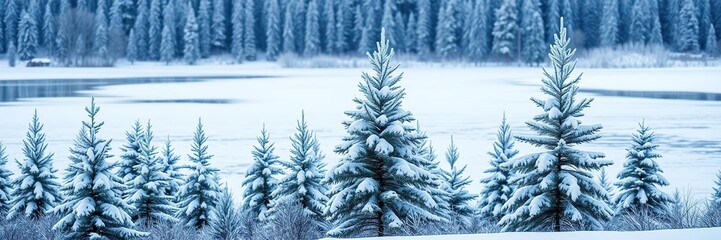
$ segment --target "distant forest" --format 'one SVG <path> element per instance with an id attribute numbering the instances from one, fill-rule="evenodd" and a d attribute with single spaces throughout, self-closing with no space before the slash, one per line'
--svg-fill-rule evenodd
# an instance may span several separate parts
<path id="1" fill-rule="evenodd" d="M 215 0 L 0 0 L 0 50 L 14 65 L 15 59 L 28 60 L 38 57 L 50 57 L 63 66 L 112 66 L 117 59 L 126 58 L 131 62 L 142 61 L 182 62 L 192 64 L 214 55 L 230 55 L 236 62 L 253 61 L 261 58 L 274 61 L 282 54 L 294 54 L 304 57 L 320 55 L 357 55 L 373 49 L 382 28 L 386 29 L 387 36 L 395 50 L 435 61 L 447 60 L 539 63 L 543 61 L 562 17 L 576 48 L 614 47 L 626 43 L 661 45 L 672 51 L 714 56 L 718 53 L 718 40 L 721 35 L 721 0 Z"/>

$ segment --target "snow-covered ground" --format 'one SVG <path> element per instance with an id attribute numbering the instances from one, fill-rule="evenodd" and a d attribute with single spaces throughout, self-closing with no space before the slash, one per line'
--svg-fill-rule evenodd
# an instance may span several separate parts
<path id="1" fill-rule="evenodd" d="M 522 232 L 486 234 L 456 235 L 421 236 L 405 237 L 366 238 L 369 239 L 396 240 L 430 240 L 443 239 L 466 240 L 567 240 L 608 240 L 631 239 L 668 240 L 679 240 L 683 239 L 706 240 L 718 239 L 721 234 L 721 228 L 703 228 L 701 229 L 685 229 L 631 232 L 585 232 L 581 231 L 577 232 L 565 232 L 555 233 L 551 232 L 537 233 Z"/>
<path id="2" fill-rule="evenodd" d="M 107 123 L 99 135 L 112 139 L 113 152 L 117 157 L 125 140 L 124 133 L 136 119 L 153 121 L 158 146 L 168 135 L 182 157 L 188 153 L 193 131 L 199 117 L 203 120 L 209 138 L 210 152 L 216 155 L 211 164 L 221 169 L 223 178 L 239 198 L 243 173 L 251 161 L 251 150 L 263 124 L 267 125 L 273 141 L 277 141 L 277 154 L 288 159 L 290 142 L 288 138 L 294 132 L 296 120 L 304 109 L 310 127 L 316 131 L 331 166 L 339 157 L 332 151 L 345 133 L 340 121 L 347 119 L 343 112 L 354 107 L 352 98 L 358 95 L 358 84 L 361 72 L 369 69 L 285 69 L 271 63 L 253 63 L 238 65 L 209 65 L 199 66 L 144 64 L 106 68 L 9 68 L 0 61 L 0 79 L 67 79 L 190 76 L 223 76 L 236 78 L 186 82 L 113 85 L 82 91 L 79 96 L 56 98 L 26 98 L 0 104 L 0 141 L 6 144 L 11 158 L 21 158 L 22 140 L 34 108 L 38 108 L 49 142 L 49 150 L 55 153 L 56 167 L 63 170 L 68 162 L 68 149 L 86 117 L 83 110 L 91 95 L 96 96 L 101 108 L 99 118 Z M 469 190 L 478 193 L 483 170 L 488 166 L 488 155 L 504 110 L 516 133 L 529 133 L 524 124 L 540 111 L 528 99 L 532 96 L 540 96 L 541 69 L 508 67 L 402 68 L 404 79 L 400 84 L 408 89 L 404 107 L 413 112 L 430 137 L 441 159 L 452 134 L 462 154 L 459 163 L 467 165 L 474 181 Z M 601 140 L 585 145 L 585 149 L 605 152 L 615 163 L 608 171 L 614 176 L 621 168 L 632 131 L 636 129 L 636 122 L 644 120 L 657 132 L 660 153 L 665 156 L 659 162 L 672 186 L 665 189 L 690 188 L 698 199 L 709 196 L 715 175 L 721 167 L 721 101 L 677 100 L 605 96 L 582 92 L 580 96 L 597 98 L 582 120 L 586 123 L 601 123 L 604 127 Z M 581 89 L 702 92 L 721 93 L 721 68 L 673 68 L 669 69 L 578 69 L 576 73 L 584 72 Z M 16 88 L 0 82 L 0 96 L 23 95 Z M 33 96 L 67 89 L 37 88 Z M 517 144 L 523 154 L 539 150 L 525 144 Z M 239 78 L 244 76 L 266 76 L 270 78 Z M 36 81 L 29 81 L 33 84 L 44 84 Z M 12 163 L 11 169 L 18 171 Z"/>

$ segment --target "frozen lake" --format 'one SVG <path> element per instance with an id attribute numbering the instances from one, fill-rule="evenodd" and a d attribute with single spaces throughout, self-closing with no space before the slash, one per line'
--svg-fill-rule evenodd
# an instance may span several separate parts
<path id="1" fill-rule="evenodd" d="M 288 159 L 290 142 L 287 138 L 294 133 L 296 120 L 304 109 L 310 127 L 316 131 L 330 165 L 335 163 L 339 156 L 331 151 L 345 133 L 341 123 L 347 117 L 342 113 L 355 107 L 351 99 L 357 95 L 361 72 L 370 69 L 281 69 L 269 64 L 258 63 L 235 66 L 139 66 L 108 69 L 76 69 L 48 68 L 44 69 L 0 68 L 0 139 L 7 147 L 11 159 L 22 159 L 22 143 L 33 109 L 37 108 L 49 142 L 48 150 L 55 153 L 55 166 L 63 172 L 68 162 L 68 152 L 85 116 L 84 108 L 90 101 L 89 96 L 94 95 L 101 108 L 99 118 L 106 123 L 100 135 L 112 139 L 113 155 L 120 156 L 120 148 L 125 142 L 124 133 L 136 119 L 153 122 L 157 146 L 168 137 L 186 162 L 194 129 L 199 117 L 203 119 L 209 139 L 209 151 L 215 155 L 211 164 L 221 169 L 221 177 L 239 197 L 244 171 L 252 160 L 250 152 L 261 127 L 265 123 L 282 159 Z M 607 158 L 616 162 L 608 171 L 614 178 L 624 163 L 625 150 L 639 121 L 645 120 L 656 132 L 659 151 L 664 157 L 660 164 L 673 188 L 691 189 L 697 198 L 706 198 L 711 192 L 715 175 L 721 167 L 721 68 L 671 69 L 618 70 L 578 69 L 585 72 L 581 84 L 581 96 L 596 98 L 582 119 L 583 123 L 601 123 L 603 138 L 582 148 L 606 153 Z M 468 164 L 467 174 L 473 175 L 472 193 L 480 190 L 479 180 L 488 164 L 488 155 L 504 110 L 517 134 L 529 133 L 524 124 L 540 111 L 528 98 L 540 95 L 541 68 L 401 68 L 405 73 L 401 84 L 408 92 L 403 106 L 414 114 L 428 134 L 441 159 L 452 134 L 461 152 L 460 164 Z M 518 143 L 521 154 L 539 151 L 528 145 Z M 10 169 L 18 171 L 11 160 Z"/>

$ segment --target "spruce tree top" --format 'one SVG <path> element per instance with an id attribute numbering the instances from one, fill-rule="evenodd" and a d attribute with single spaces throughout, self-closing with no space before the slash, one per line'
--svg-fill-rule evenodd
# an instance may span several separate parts
<path id="1" fill-rule="evenodd" d="M 381 39 L 374 54 L 367 53 L 371 63 L 374 75 L 363 73 L 363 80 L 359 85 L 362 96 L 353 100 L 357 105 L 356 109 L 345 113 L 352 119 L 342 122 L 348 134 L 343 139 L 343 143 L 337 146 L 335 151 L 343 156 L 340 161 L 328 174 L 327 182 L 333 184 L 326 213 L 336 224 L 328 233 L 335 236 L 344 236 L 371 231 L 380 236 L 385 235 L 385 228 L 396 228 L 404 225 L 404 219 L 410 216 L 414 216 L 430 220 L 441 219 L 434 213 L 437 205 L 428 190 L 436 187 L 435 177 L 421 164 L 427 161 L 426 156 L 418 154 L 419 138 L 412 123 L 415 120 L 410 112 L 404 110 L 401 106 L 405 91 L 398 84 L 403 74 L 393 75 L 398 67 L 391 65 L 393 53 L 385 36 L 385 30 L 381 31 Z"/>
<path id="2" fill-rule="evenodd" d="M 661 175 L 663 171 L 655 160 L 662 157 L 656 151 L 658 145 L 654 144 L 655 134 L 646 126 L 644 122 L 640 122 L 639 128 L 635 134 L 633 134 L 631 147 L 627 149 L 626 161 L 622 170 L 618 175 L 618 181 L 615 185 L 619 187 L 619 193 L 615 200 L 617 211 L 622 211 L 629 208 L 647 208 L 658 213 L 662 213 L 668 210 L 669 203 L 673 202 L 672 198 L 657 187 L 669 185 L 668 181 Z"/>
<path id="3" fill-rule="evenodd" d="M 612 209 L 602 200 L 607 197 L 606 190 L 595 181 L 593 172 L 613 163 L 608 160 L 603 160 L 604 154 L 599 152 L 591 152 L 575 149 L 578 145 L 596 140 L 601 136 L 597 134 L 602 128 L 601 124 L 585 125 L 579 120 L 583 115 L 582 110 L 590 106 L 593 99 L 576 99 L 580 77 L 569 78 L 577 63 L 571 60 L 576 51 L 568 48 L 570 40 L 567 36 L 567 29 L 562 27 L 559 35 L 554 36 L 555 42 L 551 47 L 549 56 L 553 67 L 552 73 L 543 68 L 544 77 L 541 91 L 549 97 L 545 100 L 530 98 L 543 112 L 525 124 L 538 135 L 516 136 L 518 140 L 535 146 L 542 147 L 545 151 L 514 159 L 501 166 L 513 168 L 518 174 L 511 180 L 518 188 L 503 207 L 510 213 L 503 217 L 499 224 L 504 225 L 504 230 L 529 231 L 547 230 L 562 231 L 562 224 L 580 224 L 585 221 L 598 228 L 602 227 L 602 222 L 610 219 L 613 213 Z M 560 26 L 564 26 L 562 17 Z"/>
<path id="4" fill-rule="evenodd" d="M 480 195 L 479 210 L 480 214 L 484 216 L 502 217 L 505 213 L 502 209 L 503 204 L 512 196 L 514 190 L 510 180 L 513 175 L 512 168 L 501 166 L 507 162 L 518 154 L 518 150 L 514 148 L 515 143 L 510 125 L 507 123 L 505 113 L 497 134 L 497 139 L 493 146 L 493 151 L 488 153 L 491 157 L 490 163 L 491 167 L 483 172 L 492 174 L 480 181 L 484 186 Z"/>
<path id="5" fill-rule="evenodd" d="M 59 191 L 60 186 L 55 175 L 57 171 L 52 165 L 53 159 L 53 153 L 46 153 L 47 144 L 45 142 L 45 135 L 42 131 L 44 125 L 40 123 L 36 109 L 26 135 L 27 139 L 23 141 L 24 145 L 23 152 L 26 158 L 21 162 L 16 160 L 21 173 L 13 182 L 14 188 L 13 193 L 12 208 L 9 212 L 7 218 L 11 219 L 21 215 L 33 218 L 39 218 L 56 206 L 61 199 L 61 195 Z"/>
<path id="6" fill-rule="evenodd" d="M 274 144 L 270 142 L 269 137 L 264 125 L 261 132 L 261 136 L 257 138 L 258 144 L 254 149 L 252 153 L 254 162 L 247 171 L 242 185 L 246 188 L 244 193 L 243 204 L 244 209 L 254 211 L 260 221 L 265 221 L 268 217 L 268 210 L 270 210 L 270 205 L 273 200 L 271 195 L 278 183 L 275 177 L 283 172 L 279 167 L 279 157 L 273 153 L 275 149 Z"/>

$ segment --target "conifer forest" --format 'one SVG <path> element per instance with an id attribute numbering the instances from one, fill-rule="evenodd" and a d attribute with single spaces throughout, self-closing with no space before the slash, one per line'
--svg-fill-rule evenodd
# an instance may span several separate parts
<path id="1" fill-rule="evenodd" d="M 721 66 L 721 0 L 0 0 L 0 239 L 302 240 L 363 238 L 397 240 L 426 239 L 574 239 L 717 239 L 721 232 Z"/>

